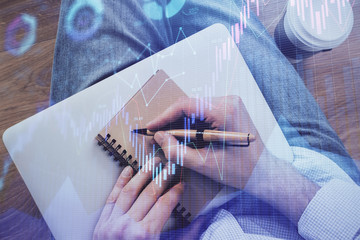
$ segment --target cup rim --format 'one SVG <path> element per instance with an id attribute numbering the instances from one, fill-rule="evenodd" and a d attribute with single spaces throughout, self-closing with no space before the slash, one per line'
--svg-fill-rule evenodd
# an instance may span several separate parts
<path id="1" fill-rule="evenodd" d="M 301 17 L 297 16 L 296 8 L 291 5 L 289 0 L 287 7 L 287 12 L 286 10 L 284 21 L 287 21 L 290 30 L 295 37 L 301 42 L 313 50 L 317 49 L 318 50 L 330 49 L 335 47 L 339 45 L 347 39 L 351 32 L 353 25 L 354 20 L 352 8 L 349 2 L 346 1 L 346 5 L 348 9 L 350 15 L 347 17 L 346 28 L 347 31 L 344 31 L 344 33 L 335 39 L 331 40 L 324 39 L 321 35 L 310 33 L 305 27 Z"/>

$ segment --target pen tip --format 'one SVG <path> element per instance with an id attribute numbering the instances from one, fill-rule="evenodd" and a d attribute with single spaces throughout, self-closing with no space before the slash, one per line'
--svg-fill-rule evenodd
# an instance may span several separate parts
<path id="1" fill-rule="evenodd" d="M 141 129 L 135 129 L 131 132 L 142 134 L 147 134 L 147 129 L 145 128 Z"/>

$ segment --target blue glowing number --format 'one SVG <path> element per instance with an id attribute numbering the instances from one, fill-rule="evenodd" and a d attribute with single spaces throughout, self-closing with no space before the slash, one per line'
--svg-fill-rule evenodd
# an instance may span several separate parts
<path id="1" fill-rule="evenodd" d="M 103 11 L 104 9 L 101 0 L 77 0 L 72 6 L 69 11 L 66 18 L 65 23 L 65 28 L 67 33 L 72 39 L 76 41 L 80 41 L 85 40 L 91 37 L 97 31 L 100 26 L 102 22 Z"/>
<path id="2" fill-rule="evenodd" d="M 151 18 L 155 20 L 161 20 L 163 16 L 163 12 L 165 12 L 165 17 L 168 18 L 172 17 L 178 13 L 182 8 L 184 5 L 186 0 L 170 0 L 170 1 L 165 7 L 165 9 L 161 6 L 155 1 L 146 1 L 143 6 L 143 9 L 146 15 Z"/>

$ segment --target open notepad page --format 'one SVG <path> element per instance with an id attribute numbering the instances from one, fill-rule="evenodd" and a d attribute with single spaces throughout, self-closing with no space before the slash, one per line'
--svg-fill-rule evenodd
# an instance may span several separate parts
<path id="1" fill-rule="evenodd" d="M 56 239 L 91 239 L 94 228 L 107 198 L 120 172 L 102 151 L 98 151 L 94 138 L 121 108 L 158 69 L 163 69 L 176 84 L 190 97 L 204 98 L 231 95 L 240 96 L 267 149 L 279 158 L 292 161 L 292 154 L 290 148 L 245 62 L 224 25 L 215 24 L 153 55 L 45 110 L 7 129 L 3 136 L 4 143 L 50 229 Z M 225 202 L 228 198 L 219 198 Z"/>

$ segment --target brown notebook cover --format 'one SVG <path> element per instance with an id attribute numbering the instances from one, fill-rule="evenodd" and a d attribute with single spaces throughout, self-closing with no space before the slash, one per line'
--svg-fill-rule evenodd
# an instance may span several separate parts
<path id="1" fill-rule="evenodd" d="M 168 162 L 158 145 L 151 143 L 152 136 L 146 136 L 135 133 L 131 130 L 145 128 L 146 124 L 164 111 L 181 97 L 186 95 L 169 77 L 163 70 L 158 70 L 115 116 L 106 125 L 96 137 L 97 142 L 122 167 L 129 165 L 136 171 L 153 171 L 153 177 L 156 177 L 156 172 L 154 168 L 150 169 L 140 169 L 143 164 L 148 160 L 153 158 L 154 154 L 162 159 L 163 167 Z M 177 159 L 172 159 L 169 174 L 179 174 L 181 181 L 186 181 L 184 193 L 181 200 L 174 210 L 173 217 L 180 218 L 182 223 L 190 223 L 200 212 L 216 195 L 221 189 L 220 184 L 215 182 L 208 178 L 182 166 L 180 152 Z M 175 223 L 169 224 L 163 228 L 170 228 L 177 227 L 175 218 Z M 179 126 L 171 126 L 169 127 L 179 128 Z M 180 124 L 180 128 L 185 126 Z M 175 170 L 172 166 L 176 166 Z"/>

